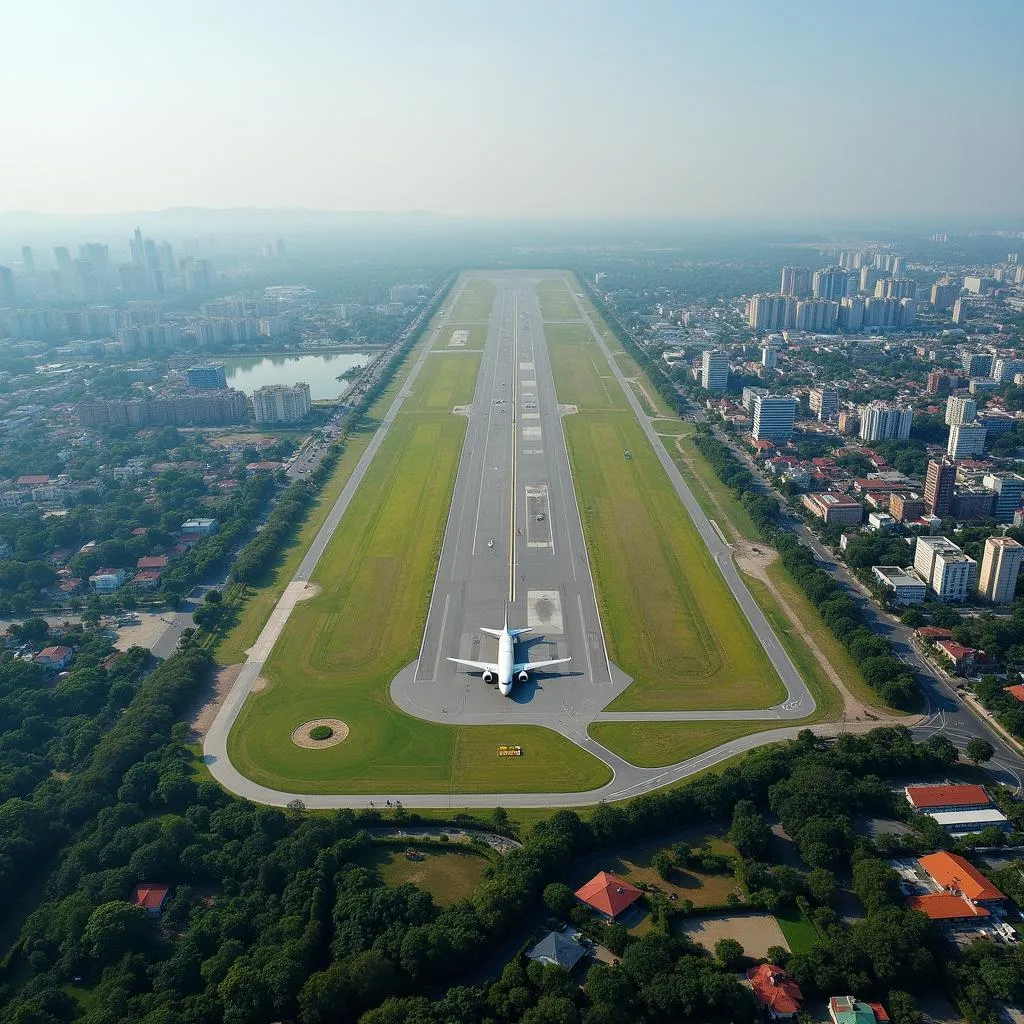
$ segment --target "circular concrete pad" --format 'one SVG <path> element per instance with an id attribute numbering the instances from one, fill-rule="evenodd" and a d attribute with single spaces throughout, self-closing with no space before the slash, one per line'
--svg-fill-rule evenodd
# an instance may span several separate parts
<path id="1" fill-rule="evenodd" d="M 313 720 L 297 727 L 291 734 L 292 741 L 298 746 L 307 749 L 320 749 L 334 746 L 342 742 L 347 738 L 349 731 L 347 724 L 340 720 L 327 718 Z M 325 740 L 315 740 L 310 737 L 310 733 L 315 727 L 326 726 L 333 730 L 332 735 Z"/>

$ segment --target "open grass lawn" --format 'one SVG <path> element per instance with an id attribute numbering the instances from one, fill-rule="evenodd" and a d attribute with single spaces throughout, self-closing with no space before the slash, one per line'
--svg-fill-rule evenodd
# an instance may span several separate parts
<path id="1" fill-rule="evenodd" d="M 405 847 L 387 844 L 377 844 L 364 848 L 355 860 L 364 866 L 373 869 L 387 886 L 398 886 L 410 883 L 431 894 L 438 906 L 447 906 L 469 896 L 483 878 L 488 862 L 487 858 L 476 852 L 454 846 L 441 850 L 431 845 L 421 845 L 411 842 L 409 847 L 422 855 L 422 859 L 412 860 L 407 858 Z"/>
<path id="2" fill-rule="evenodd" d="M 819 937 L 812 923 L 801 912 L 797 907 L 791 907 L 774 915 L 784 935 L 791 952 L 800 953 L 809 950 Z"/>
<path id="3" fill-rule="evenodd" d="M 269 687 L 249 697 L 229 738 L 230 757 L 239 770 L 259 783 L 293 792 L 365 792 L 369 793 L 531 791 L 542 778 L 546 789 L 585 790 L 604 784 L 612 777 L 609 768 L 555 732 L 539 727 L 447 727 L 424 722 L 398 711 L 387 694 L 390 680 L 417 655 L 465 431 L 465 420 L 450 413 L 451 406 L 471 401 L 479 356 L 430 356 L 331 542 L 313 578 L 322 593 L 296 608 L 265 669 Z M 337 717 L 349 724 L 350 736 L 338 746 L 317 750 L 300 749 L 289 738 L 295 727 L 317 717 Z M 498 744 L 522 744 L 523 758 L 498 758 Z"/>
<path id="4" fill-rule="evenodd" d="M 569 878 L 569 883 L 574 889 L 583 884 L 599 871 L 608 871 L 634 884 L 643 883 L 657 887 L 665 894 L 677 893 L 679 900 L 688 899 L 697 907 L 719 905 L 725 902 L 729 893 L 738 891 L 733 873 L 711 874 L 688 870 L 674 870 L 669 879 L 663 879 L 652 866 L 652 858 L 661 851 L 669 851 L 674 842 L 683 841 L 696 848 L 709 833 L 707 826 L 683 829 L 651 840 L 631 844 L 615 849 L 594 854 L 574 863 Z M 735 855 L 735 848 L 719 836 L 712 836 L 712 852 Z"/>
<path id="5" fill-rule="evenodd" d="M 675 419 L 656 419 L 652 424 L 655 430 L 659 435 L 672 437 L 677 436 L 685 436 L 694 432 L 694 425 L 686 421 Z"/>
<path id="6" fill-rule="evenodd" d="M 461 324 L 486 321 L 491 313 L 495 292 L 494 284 L 482 277 L 470 277 L 466 282 L 452 310 L 449 318 L 451 322 Z M 455 290 L 459 290 L 458 284 Z"/>
<path id="7" fill-rule="evenodd" d="M 589 727 L 589 734 L 600 743 L 638 767 L 660 767 L 678 763 L 734 739 L 754 733 L 798 723 L 757 720 L 753 721 L 611 722 L 594 722 Z"/>
<path id="8" fill-rule="evenodd" d="M 485 346 L 487 331 L 487 327 L 479 323 L 465 323 L 451 322 L 446 324 L 440 332 L 434 346 L 434 350 L 447 352 L 470 351 L 482 351 Z M 450 343 L 453 333 L 461 330 L 469 331 L 469 335 L 466 345 L 462 347 L 450 347 Z"/>
<path id="9" fill-rule="evenodd" d="M 547 332 L 559 402 L 576 405 L 580 412 L 564 418 L 563 423 L 610 655 L 636 681 L 609 706 L 616 710 L 767 708 L 782 699 L 786 691 L 736 603 L 635 418 L 598 347 L 583 328 L 562 325 Z"/>
<path id="10" fill-rule="evenodd" d="M 539 282 L 538 293 L 543 320 L 555 320 L 580 319 L 580 313 L 572 294 L 566 286 L 562 278 Z"/>

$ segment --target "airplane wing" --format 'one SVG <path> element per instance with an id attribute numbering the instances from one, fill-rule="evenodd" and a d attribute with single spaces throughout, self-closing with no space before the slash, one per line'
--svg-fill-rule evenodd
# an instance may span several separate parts
<path id="1" fill-rule="evenodd" d="M 523 671 L 531 672 L 559 664 L 568 662 L 572 659 L 570 657 L 526 663 L 518 663 L 514 665 L 513 672 L 516 673 Z"/>
<path id="2" fill-rule="evenodd" d="M 491 663 L 481 662 L 449 657 L 448 661 L 480 671 L 488 671 L 497 674 L 498 670 L 497 664 Z"/>

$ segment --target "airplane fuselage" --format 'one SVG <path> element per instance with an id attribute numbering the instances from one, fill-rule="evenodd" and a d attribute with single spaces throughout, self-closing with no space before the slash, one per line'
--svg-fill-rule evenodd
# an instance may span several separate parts
<path id="1" fill-rule="evenodd" d="M 514 667 L 515 663 L 514 652 L 514 639 L 506 628 L 498 637 L 498 651 L 497 656 L 498 676 L 497 680 L 499 689 L 502 695 L 507 696 L 511 693 L 514 680 Z"/>

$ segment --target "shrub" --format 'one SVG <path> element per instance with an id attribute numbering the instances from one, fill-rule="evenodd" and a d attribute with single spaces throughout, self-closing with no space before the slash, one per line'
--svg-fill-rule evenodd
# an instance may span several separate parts
<path id="1" fill-rule="evenodd" d="M 324 725 L 319 725 L 310 730 L 309 736 L 311 740 L 320 741 L 327 740 L 333 736 L 334 731 L 330 726 Z"/>

